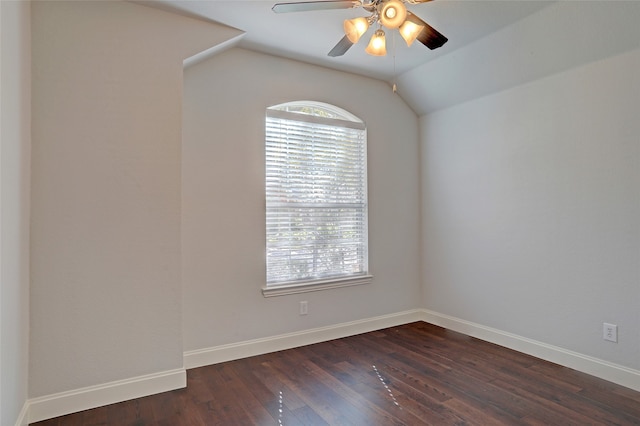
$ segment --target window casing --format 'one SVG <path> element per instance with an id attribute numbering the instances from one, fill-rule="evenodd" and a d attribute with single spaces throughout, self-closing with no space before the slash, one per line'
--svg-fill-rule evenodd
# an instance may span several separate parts
<path id="1" fill-rule="evenodd" d="M 331 105 L 305 101 L 278 105 L 267 109 L 265 124 L 265 168 L 267 285 L 263 290 L 264 296 L 358 284 L 370 281 L 368 266 L 368 229 L 366 129 L 363 122 L 348 112 Z"/>

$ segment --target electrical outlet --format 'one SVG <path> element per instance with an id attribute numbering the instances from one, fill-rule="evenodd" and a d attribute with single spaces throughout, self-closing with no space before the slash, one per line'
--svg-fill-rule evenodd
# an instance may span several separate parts
<path id="1" fill-rule="evenodd" d="M 308 313 L 308 302 L 306 301 L 300 301 L 299 308 L 299 314 L 302 315 L 307 315 Z"/>
<path id="2" fill-rule="evenodd" d="M 618 343 L 617 342 L 617 325 L 607 323 L 603 323 L 603 339 L 609 341 Z"/>

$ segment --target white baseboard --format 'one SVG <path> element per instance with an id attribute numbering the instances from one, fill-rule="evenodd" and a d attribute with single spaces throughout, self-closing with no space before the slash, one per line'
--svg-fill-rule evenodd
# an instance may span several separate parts
<path id="1" fill-rule="evenodd" d="M 321 342 L 368 332 L 418 321 L 423 321 L 455 331 L 598 377 L 640 392 L 640 371 L 520 336 L 425 309 L 417 309 L 408 311 L 308 330 L 185 352 L 184 357 L 185 368 L 189 369 Z M 25 405 L 15 426 L 27 426 L 27 421 L 35 422 L 71 413 L 180 388 L 186 387 L 186 372 L 184 368 L 168 371 L 31 399 Z"/>
<path id="2" fill-rule="evenodd" d="M 582 354 L 506 332 L 435 312 L 428 310 L 422 310 L 423 314 L 421 320 L 436 325 L 514 350 L 582 372 L 586 373 L 635 390 L 640 391 L 640 371 Z"/>
<path id="3" fill-rule="evenodd" d="M 312 344 L 363 333 L 422 320 L 424 316 L 422 310 L 412 310 L 403 312 L 350 322 L 298 332 L 279 335 L 266 338 L 257 339 L 186 352 L 184 354 L 184 362 L 185 368 L 189 369 L 228 361 Z"/>
<path id="4" fill-rule="evenodd" d="M 29 413 L 29 403 L 27 400 L 23 406 L 21 411 L 16 421 L 15 426 L 28 426 L 29 422 L 28 411 Z"/>
<path id="5" fill-rule="evenodd" d="M 635 390 L 640 391 L 640 371 L 517 335 L 425 309 L 418 309 L 394 314 L 293 333 L 185 352 L 184 357 L 185 368 L 189 369 L 306 345 L 381 329 L 417 321 L 427 322 L 548 361 L 592 375 Z"/>
<path id="6" fill-rule="evenodd" d="M 92 386 L 31 399 L 27 402 L 28 406 L 28 419 L 30 423 L 48 419 L 72 413 L 154 394 L 186 387 L 186 370 L 182 368 L 173 370 Z"/>

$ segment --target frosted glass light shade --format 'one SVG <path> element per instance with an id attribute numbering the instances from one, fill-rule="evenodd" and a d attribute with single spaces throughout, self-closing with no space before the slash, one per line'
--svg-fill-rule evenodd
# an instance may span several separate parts
<path id="1" fill-rule="evenodd" d="M 375 56 L 386 56 L 386 45 L 385 34 L 383 30 L 379 29 L 374 33 L 365 51 L 369 54 Z"/>
<path id="2" fill-rule="evenodd" d="M 410 21 L 406 21 L 400 26 L 399 31 L 401 35 L 409 47 L 413 43 L 420 33 L 424 28 L 424 26 L 418 25 Z"/>
<path id="3" fill-rule="evenodd" d="M 407 11 L 405 5 L 399 0 L 389 0 L 383 3 L 379 11 L 379 19 L 381 24 L 387 28 L 392 29 L 399 28 L 405 20 L 407 15 Z"/>
<path id="4" fill-rule="evenodd" d="M 369 26 L 369 23 L 367 19 L 363 17 L 351 19 L 349 20 L 345 20 L 343 26 L 345 34 L 349 40 L 354 44 L 358 42 L 360 38 L 367 30 Z"/>

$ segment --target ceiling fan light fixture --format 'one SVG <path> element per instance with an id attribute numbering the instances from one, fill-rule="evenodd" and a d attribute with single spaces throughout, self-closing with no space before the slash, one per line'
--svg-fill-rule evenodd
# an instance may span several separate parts
<path id="1" fill-rule="evenodd" d="M 424 27 L 408 20 L 407 20 L 400 26 L 399 31 L 406 43 L 408 47 L 413 43 L 424 28 Z"/>
<path id="2" fill-rule="evenodd" d="M 374 33 L 365 51 L 369 54 L 375 56 L 386 56 L 386 45 L 385 34 L 383 30 L 379 29 Z"/>
<path id="3" fill-rule="evenodd" d="M 367 19 L 363 17 L 351 19 L 349 20 L 345 20 L 343 26 L 345 34 L 349 40 L 354 44 L 358 42 L 362 35 L 366 32 L 369 27 L 369 23 Z"/>
<path id="4" fill-rule="evenodd" d="M 399 28 L 405 21 L 407 14 L 407 9 L 401 0 L 389 0 L 382 3 L 379 10 L 379 20 L 382 25 L 390 29 Z"/>

